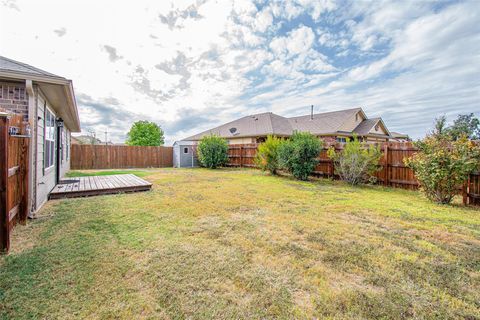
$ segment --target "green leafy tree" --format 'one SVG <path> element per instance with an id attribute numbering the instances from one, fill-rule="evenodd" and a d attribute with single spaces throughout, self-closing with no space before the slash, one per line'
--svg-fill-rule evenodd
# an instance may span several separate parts
<path id="1" fill-rule="evenodd" d="M 480 120 L 475 117 L 473 113 L 466 115 L 458 115 L 457 119 L 454 121 L 453 125 L 448 128 L 448 134 L 454 139 L 452 140 L 457 140 L 464 136 L 470 139 L 480 139 Z"/>
<path id="2" fill-rule="evenodd" d="M 147 121 L 136 121 L 132 126 L 130 130 L 127 135 L 127 139 L 126 144 L 132 146 L 160 146 L 164 144 L 164 133 L 160 126 L 155 123 Z"/>
<path id="3" fill-rule="evenodd" d="M 343 149 L 337 153 L 332 146 L 327 152 L 328 156 L 334 161 L 335 166 L 335 170 L 339 175 L 341 179 L 346 181 L 352 185 L 356 185 L 362 182 L 370 181 L 372 178 L 375 172 L 381 169 L 379 162 L 382 155 L 380 148 L 377 146 L 360 142 L 355 134 L 352 140 L 346 142 Z"/>
<path id="4" fill-rule="evenodd" d="M 294 177 L 300 180 L 307 180 L 309 175 L 312 173 L 318 162 L 318 157 L 322 148 L 322 141 L 310 133 L 306 132 L 295 132 L 290 139 L 285 141 L 279 146 L 278 151 L 279 160 L 282 167 L 289 171 Z"/>
<path id="5" fill-rule="evenodd" d="M 228 162 L 228 144 L 226 140 L 216 135 L 211 135 L 207 136 L 204 136 L 200 141 L 197 147 L 198 158 L 201 164 L 205 167 L 213 169 L 220 167 L 224 165 Z"/>
<path id="6" fill-rule="evenodd" d="M 447 120 L 445 115 L 443 115 L 438 118 L 435 119 L 435 124 L 434 129 L 432 132 L 433 135 L 439 135 L 446 134 L 448 130 L 447 124 Z"/>
<path id="7" fill-rule="evenodd" d="M 406 166 L 412 168 L 418 180 L 423 191 L 429 199 L 438 203 L 446 204 L 450 203 L 470 174 L 479 167 L 480 161 L 480 147 L 475 144 L 464 136 L 454 141 L 450 135 L 438 135 L 430 135 L 414 144 L 420 150 L 411 157 L 404 160 Z"/>
<path id="8" fill-rule="evenodd" d="M 280 167 L 279 159 L 278 154 L 278 150 L 283 140 L 275 136 L 269 135 L 265 141 L 259 145 L 255 158 L 255 163 L 261 170 L 266 171 L 270 171 L 271 174 L 275 175 Z"/>

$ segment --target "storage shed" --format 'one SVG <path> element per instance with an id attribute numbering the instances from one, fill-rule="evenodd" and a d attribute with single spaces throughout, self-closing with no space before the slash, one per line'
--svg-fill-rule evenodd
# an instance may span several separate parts
<path id="1" fill-rule="evenodd" d="M 173 146 L 173 166 L 178 168 L 199 167 L 198 159 L 196 153 L 196 141 L 176 141 Z"/>

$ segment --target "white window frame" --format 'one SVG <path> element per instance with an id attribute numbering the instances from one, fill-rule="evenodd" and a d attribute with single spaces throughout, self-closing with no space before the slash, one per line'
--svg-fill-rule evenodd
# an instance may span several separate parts
<path id="1" fill-rule="evenodd" d="M 65 140 L 66 146 L 66 159 L 67 163 L 69 161 L 70 145 L 70 136 L 66 131 L 65 129 L 66 134 L 65 132 L 66 136 Z"/>
<path id="2" fill-rule="evenodd" d="M 183 153 L 185 154 L 189 154 L 189 148 L 187 147 L 183 147 Z M 186 151 L 188 152 L 185 152 Z"/>
<path id="3" fill-rule="evenodd" d="M 48 170 L 55 166 L 55 157 L 56 137 L 55 126 L 55 115 L 50 108 L 46 106 L 45 108 L 44 123 L 44 171 Z M 49 154 L 50 163 L 47 163 L 47 154 Z M 51 142 L 50 143 L 51 150 L 49 150 L 47 142 Z M 50 121 L 50 123 L 47 123 L 48 118 Z M 53 123 L 53 127 L 51 126 Z M 50 116 L 47 115 L 50 114 Z"/>

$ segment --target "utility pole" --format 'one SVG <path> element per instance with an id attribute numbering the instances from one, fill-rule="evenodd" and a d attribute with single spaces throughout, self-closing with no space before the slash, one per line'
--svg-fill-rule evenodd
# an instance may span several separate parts
<path id="1" fill-rule="evenodd" d="M 108 129 L 106 129 L 105 134 L 105 145 L 108 145 Z"/>

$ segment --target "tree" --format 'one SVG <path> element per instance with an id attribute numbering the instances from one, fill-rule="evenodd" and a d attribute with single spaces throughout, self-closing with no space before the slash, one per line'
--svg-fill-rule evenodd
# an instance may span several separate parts
<path id="1" fill-rule="evenodd" d="M 445 204 L 450 203 L 470 174 L 479 167 L 480 161 L 480 148 L 463 136 L 454 141 L 451 135 L 430 135 L 414 144 L 420 150 L 411 157 L 404 160 L 406 166 L 412 169 L 419 182 L 422 189 L 429 199 L 438 203 Z"/>
<path id="2" fill-rule="evenodd" d="M 379 162 L 382 155 L 379 147 L 371 144 L 369 145 L 361 143 L 356 135 L 354 135 L 353 140 L 347 141 L 344 147 L 340 152 L 336 152 L 332 146 L 327 152 L 328 156 L 334 161 L 336 171 L 342 179 L 348 182 L 352 185 L 356 185 L 362 182 L 370 180 L 375 172 L 381 169 Z"/>
<path id="3" fill-rule="evenodd" d="M 200 141 L 197 148 L 198 158 L 202 165 L 208 168 L 214 169 L 221 166 L 225 165 L 228 161 L 228 144 L 226 140 L 216 135 L 211 135 L 207 136 L 204 136 Z"/>
<path id="4" fill-rule="evenodd" d="M 300 180 L 307 180 L 309 176 L 313 171 L 318 162 L 318 157 L 322 147 L 322 142 L 315 136 L 307 132 L 295 132 L 288 141 L 287 140 L 281 144 L 278 150 L 278 154 L 281 166 L 286 169 L 296 178 Z"/>
<path id="5" fill-rule="evenodd" d="M 269 170 L 271 174 L 275 175 L 280 166 L 278 155 L 278 150 L 281 144 L 282 144 L 282 140 L 278 137 L 269 135 L 265 141 L 259 145 L 254 161 L 255 160 L 256 165 L 262 170 L 265 171 Z"/>
<path id="6" fill-rule="evenodd" d="M 443 115 L 438 118 L 435 119 L 435 127 L 433 131 L 432 132 L 433 135 L 440 135 L 445 134 L 448 129 L 446 122 L 447 120 L 445 115 Z"/>
<path id="7" fill-rule="evenodd" d="M 453 125 L 448 128 L 448 133 L 452 138 L 453 140 L 457 140 L 463 136 L 467 137 L 467 138 L 475 140 L 476 139 L 480 139 L 480 120 L 475 117 L 473 113 L 466 115 L 458 115 L 457 119 L 454 121 Z"/>
<path id="8" fill-rule="evenodd" d="M 153 122 L 145 121 L 136 121 L 132 126 L 130 130 L 127 135 L 127 139 L 126 144 L 132 146 L 160 146 L 164 144 L 164 133 L 160 126 Z"/>

